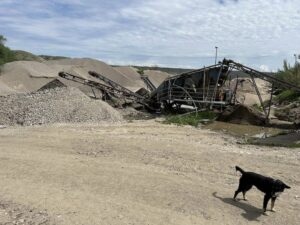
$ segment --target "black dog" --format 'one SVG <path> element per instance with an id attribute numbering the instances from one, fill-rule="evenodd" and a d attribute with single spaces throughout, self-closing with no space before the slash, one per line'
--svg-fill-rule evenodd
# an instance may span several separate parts
<path id="1" fill-rule="evenodd" d="M 247 191 L 251 189 L 253 185 L 258 189 L 263 192 L 265 193 L 263 204 L 263 209 L 264 213 L 266 213 L 267 205 L 269 200 L 271 199 L 271 211 L 275 212 L 274 207 L 275 201 L 278 196 L 283 192 L 285 188 L 290 189 L 290 187 L 279 180 L 275 180 L 269 177 L 266 177 L 256 173 L 252 172 L 246 172 L 240 168 L 241 167 L 236 166 L 236 170 L 241 172 L 242 174 L 241 178 L 240 179 L 239 186 L 237 190 L 234 195 L 234 200 L 236 199 L 237 195 L 241 192 L 243 192 L 243 196 L 245 201 L 246 199 L 245 195 Z"/>

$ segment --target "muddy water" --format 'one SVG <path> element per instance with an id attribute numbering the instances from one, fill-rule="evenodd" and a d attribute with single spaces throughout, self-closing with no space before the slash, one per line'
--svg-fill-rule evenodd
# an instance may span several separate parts
<path id="1" fill-rule="evenodd" d="M 260 139 L 254 140 L 254 143 L 264 145 L 284 146 L 291 147 L 299 147 L 300 149 L 300 133 L 294 132 L 289 134 L 283 135 L 278 135 L 276 136 L 263 139 Z"/>
<path id="2" fill-rule="evenodd" d="M 258 135 L 265 133 L 267 137 L 276 135 L 281 133 L 285 131 L 286 130 L 275 128 L 266 127 L 250 125 L 236 124 L 223 122 L 219 121 L 216 121 L 212 123 L 205 126 L 205 128 L 210 129 L 216 131 L 222 131 L 229 134 L 240 137 L 251 137 L 257 135 Z"/>
<path id="3" fill-rule="evenodd" d="M 209 124 L 204 127 L 216 131 L 221 131 L 226 133 L 240 138 L 244 138 L 248 139 L 250 143 L 262 145 L 282 146 L 291 147 L 300 147 L 300 132 L 294 131 L 290 131 L 283 129 L 266 127 L 250 125 L 235 124 L 217 121 L 213 123 Z"/>

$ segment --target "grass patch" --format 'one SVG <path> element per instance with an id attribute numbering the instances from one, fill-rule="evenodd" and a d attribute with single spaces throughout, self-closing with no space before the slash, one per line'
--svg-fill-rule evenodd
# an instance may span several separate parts
<path id="1" fill-rule="evenodd" d="M 292 90 L 287 90 L 280 93 L 280 94 L 275 97 L 275 100 L 279 102 L 280 103 L 284 102 L 285 101 L 293 101 L 297 99 L 299 96 L 300 98 L 300 94 Z"/>
<path id="2" fill-rule="evenodd" d="M 188 114 L 180 115 L 173 115 L 167 116 L 165 121 L 162 123 L 166 124 L 170 124 L 185 125 L 189 125 L 197 127 L 201 120 L 213 120 L 215 119 L 217 114 L 213 112 L 209 111 L 203 111 L 205 112 L 200 112 L 196 113 L 196 112 Z"/>
<path id="3" fill-rule="evenodd" d="M 252 107 L 258 111 L 263 112 L 263 107 L 260 105 L 256 104 L 255 103 Z"/>
<path id="4" fill-rule="evenodd" d="M 296 143 L 288 145 L 289 148 L 300 148 L 300 144 L 297 144 Z"/>

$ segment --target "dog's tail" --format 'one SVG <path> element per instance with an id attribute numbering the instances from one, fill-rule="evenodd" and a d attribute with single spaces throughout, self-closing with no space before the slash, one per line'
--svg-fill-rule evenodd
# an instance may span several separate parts
<path id="1" fill-rule="evenodd" d="M 245 172 L 245 171 L 239 167 L 238 166 L 234 167 L 236 168 L 236 171 L 238 171 L 242 173 L 243 175 Z"/>

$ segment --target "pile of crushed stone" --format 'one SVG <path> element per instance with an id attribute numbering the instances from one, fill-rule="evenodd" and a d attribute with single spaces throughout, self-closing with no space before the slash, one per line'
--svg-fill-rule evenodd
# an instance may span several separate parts
<path id="1" fill-rule="evenodd" d="M 300 125 L 300 101 L 296 101 L 282 107 L 283 106 L 276 108 L 275 112 L 275 116 L 279 119 L 292 122 L 298 125 Z"/>
<path id="2" fill-rule="evenodd" d="M 82 122 L 91 123 L 95 123 L 103 121 L 114 122 L 122 121 L 122 117 L 120 113 L 106 103 L 100 100 L 92 100 L 76 88 L 64 87 L 60 88 L 50 89 L 29 94 L 16 94 L 3 97 L 0 97 L 0 124 L 12 126 L 15 125 L 22 125 L 26 126 L 56 123 L 77 123 Z"/>

